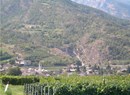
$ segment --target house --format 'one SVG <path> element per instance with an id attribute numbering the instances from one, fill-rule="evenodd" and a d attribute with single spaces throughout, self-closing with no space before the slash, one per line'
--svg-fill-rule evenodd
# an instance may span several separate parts
<path id="1" fill-rule="evenodd" d="M 16 60 L 15 63 L 22 66 L 30 66 L 31 65 L 31 61 L 29 60 Z"/>
<path id="2" fill-rule="evenodd" d="M 120 73 L 126 73 L 127 71 L 127 69 L 125 68 L 123 68 L 117 71 L 118 75 Z"/>
<path id="3" fill-rule="evenodd" d="M 24 61 L 20 64 L 23 64 L 25 66 L 30 66 L 31 65 L 31 61 L 29 60 L 22 60 Z"/>
<path id="4" fill-rule="evenodd" d="M 70 64 L 72 65 L 68 65 L 67 70 L 69 72 L 76 72 L 78 68 L 79 67 L 75 64 Z"/>
<path id="5" fill-rule="evenodd" d="M 35 69 L 31 68 L 23 68 L 21 69 L 22 73 L 23 76 L 32 75 L 36 75 Z"/>
<path id="6" fill-rule="evenodd" d="M 94 73 L 92 69 L 90 69 L 86 71 L 87 75 L 92 75 Z"/>

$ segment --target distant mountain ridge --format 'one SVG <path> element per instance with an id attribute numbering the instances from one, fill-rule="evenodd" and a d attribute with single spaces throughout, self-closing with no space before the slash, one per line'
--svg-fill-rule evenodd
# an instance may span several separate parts
<path id="1" fill-rule="evenodd" d="M 112 15 L 117 17 L 126 19 L 130 19 L 130 1 L 128 0 L 71 0 L 80 4 L 88 5 L 88 6 L 96 8 L 104 11 Z"/>

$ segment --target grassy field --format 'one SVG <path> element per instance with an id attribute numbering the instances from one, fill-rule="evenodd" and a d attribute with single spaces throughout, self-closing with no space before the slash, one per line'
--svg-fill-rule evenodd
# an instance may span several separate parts
<path id="1" fill-rule="evenodd" d="M 12 95 L 24 95 L 23 90 L 24 92 L 23 87 L 24 86 L 12 86 L 11 84 L 10 88 L 12 92 Z"/>
<path id="2" fill-rule="evenodd" d="M 0 84 L 0 95 L 24 95 L 23 92 L 23 86 L 15 86 L 9 85 L 9 88 L 7 92 L 5 93 L 4 91 L 5 85 Z"/>

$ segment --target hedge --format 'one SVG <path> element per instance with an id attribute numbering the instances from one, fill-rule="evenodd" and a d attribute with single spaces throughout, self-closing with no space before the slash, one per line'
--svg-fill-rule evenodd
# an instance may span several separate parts
<path id="1" fill-rule="evenodd" d="M 1 79 L 3 84 L 7 84 L 8 83 L 14 85 L 23 85 L 27 83 L 27 84 L 39 82 L 40 81 L 39 77 L 31 76 L 2 76 Z"/>

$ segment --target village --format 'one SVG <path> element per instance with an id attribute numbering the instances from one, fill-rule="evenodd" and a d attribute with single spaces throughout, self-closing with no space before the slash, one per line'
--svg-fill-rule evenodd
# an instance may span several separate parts
<path id="1" fill-rule="evenodd" d="M 19 67 L 23 76 L 33 75 L 44 76 L 55 76 L 64 75 L 68 75 L 68 76 L 76 74 L 81 76 L 96 75 L 109 75 L 116 74 L 121 75 L 130 73 L 130 66 L 128 65 L 124 66 L 120 65 L 116 66 L 118 65 L 111 65 L 103 66 L 99 65 L 101 66 L 94 64 L 96 65 L 90 66 L 92 65 L 79 65 L 75 63 L 73 63 L 69 65 L 62 67 L 64 66 L 58 66 L 58 68 L 59 69 L 49 69 L 52 68 L 57 68 L 57 67 L 48 67 L 41 65 L 43 64 L 37 63 L 39 65 L 35 66 L 32 66 L 32 62 L 29 60 L 24 60 L 24 58 L 22 58 L 20 54 L 16 54 L 19 56 L 16 57 L 15 64 L 13 64 L 13 65 L 9 63 L 1 65 L 0 66 L 0 74 L 6 74 L 6 70 L 7 72 L 9 68 L 18 67 Z"/>

